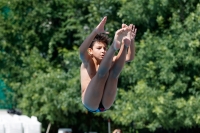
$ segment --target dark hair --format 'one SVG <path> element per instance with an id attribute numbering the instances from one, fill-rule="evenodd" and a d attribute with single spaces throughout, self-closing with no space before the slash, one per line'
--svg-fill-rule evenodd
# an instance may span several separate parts
<path id="1" fill-rule="evenodd" d="M 105 34 L 101 33 L 102 34 L 97 34 L 90 45 L 89 48 L 92 48 L 95 42 L 104 42 L 102 43 L 106 44 L 107 47 L 110 42 L 110 38 Z"/>
<path id="2" fill-rule="evenodd" d="M 112 132 L 115 133 L 122 133 L 122 130 L 120 129 L 116 129 Z"/>

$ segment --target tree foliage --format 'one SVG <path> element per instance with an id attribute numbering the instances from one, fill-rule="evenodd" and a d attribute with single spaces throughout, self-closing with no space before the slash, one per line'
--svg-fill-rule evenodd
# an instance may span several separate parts
<path id="1" fill-rule="evenodd" d="M 174 13 L 171 22 L 171 26 L 161 35 L 147 31 L 137 45 L 140 48 L 133 63 L 128 66 L 126 66 L 122 74 L 120 87 L 126 89 L 119 89 L 119 99 L 117 99 L 114 112 L 110 112 L 109 116 L 120 123 L 125 125 L 133 122 L 133 128 L 147 128 L 154 132 L 157 128 L 171 129 L 192 128 L 199 126 L 199 119 L 200 117 L 198 105 L 200 97 L 199 92 L 199 76 L 200 72 L 199 70 L 200 64 L 198 60 L 200 44 L 199 39 L 199 21 L 200 5 L 198 4 L 195 11 L 190 13 L 183 22 L 179 21 L 179 17 L 177 13 Z"/>
<path id="2" fill-rule="evenodd" d="M 199 90 L 200 86 L 200 64 L 198 60 L 200 45 L 200 28 L 199 24 L 200 18 L 200 8 L 199 1 L 195 0 L 185 1 L 187 0 L 165 0 L 161 1 L 155 0 L 120 0 L 98 1 L 82 0 L 78 1 L 72 0 L 50 0 L 46 1 L 34 0 L 26 0 L 11 1 L 1 0 L 0 3 L 0 63 L 0 77 L 14 92 L 11 100 L 14 108 L 18 108 L 22 110 L 24 114 L 37 116 L 42 123 L 45 130 L 48 123 L 52 123 L 55 129 L 65 125 L 73 127 L 77 130 L 83 131 L 96 130 L 103 132 L 107 131 L 105 121 L 110 118 L 114 125 L 122 127 L 126 133 L 141 129 L 147 129 L 151 131 L 155 131 L 161 128 L 168 130 L 175 130 L 198 127 L 200 124 L 200 112 L 198 104 L 200 100 Z M 115 30 L 121 27 L 121 23 L 134 23 L 138 29 L 136 41 L 136 56 L 134 61 L 125 65 L 120 77 L 118 94 L 115 102 L 112 108 L 104 113 L 96 114 L 88 113 L 81 103 L 79 73 L 80 62 L 77 51 L 79 46 L 85 38 L 93 29 L 103 16 L 108 16 L 106 30 L 110 32 L 110 37 L 113 37 Z M 98 122 L 104 123 L 99 126 Z"/>

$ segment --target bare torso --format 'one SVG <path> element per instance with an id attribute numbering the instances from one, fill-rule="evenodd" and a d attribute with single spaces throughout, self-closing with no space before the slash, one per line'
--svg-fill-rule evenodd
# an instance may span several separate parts
<path id="1" fill-rule="evenodd" d="M 82 97 L 85 90 L 88 86 L 91 80 L 96 74 L 98 70 L 99 66 L 99 64 L 95 64 L 95 63 L 91 57 L 89 61 L 87 64 L 82 63 L 80 69 L 80 74 L 81 80 L 80 78 L 81 82 L 81 91 Z M 115 57 L 114 55 L 113 62 L 114 62 Z"/>
<path id="2" fill-rule="evenodd" d="M 94 65 L 93 67 L 88 63 L 87 65 L 82 63 L 80 68 L 81 82 L 81 90 L 82 94 L 87 87 L 91 80 L 95 75 L 97 70 L 96 69 Z"/>

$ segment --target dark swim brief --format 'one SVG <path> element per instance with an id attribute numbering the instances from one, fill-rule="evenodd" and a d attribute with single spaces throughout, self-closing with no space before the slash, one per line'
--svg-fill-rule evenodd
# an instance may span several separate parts
<path id="1" fill-rule="evenodd" d="M 91 110 L 89 109 L 83 104 L 85 108 L 89 111 L 94 113 L 97 112 L 102 112 L 106 111 L 106 110 L 103 105 L 101 101 L 97 110 Z"/>

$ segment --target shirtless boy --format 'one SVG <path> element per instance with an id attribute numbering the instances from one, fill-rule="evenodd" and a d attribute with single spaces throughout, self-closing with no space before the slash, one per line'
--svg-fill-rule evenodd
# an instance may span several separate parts
<path id="1" fill-rule="evenodd" d="M 81 80 L 81 84 L 82 102 L 87 109 L 91 112 L 103 112 L 111 107 L 116 97 L 117 89 L 118 78 L 123 67 L 126 62 L 133 60 L 135 52 L 134 39 L 136 35 L 136 30 L 134 25 L 128 25 L 122 24 L 122 28 L 116 31 L 114 37 L 113 42 L 108 50 L 106 49 L 109 42 L 107 37 L 104 33 L 109 34 L 104 30 L 104 26 L 106 23 L 107 17 L 104 17 L 102 20 L 92 32 L 84 41 L 79 48 L 79 52 L 82 63 L 80 69 Z M 118 54 L 115 57 L 115 51 L 119 50 Z"/>

